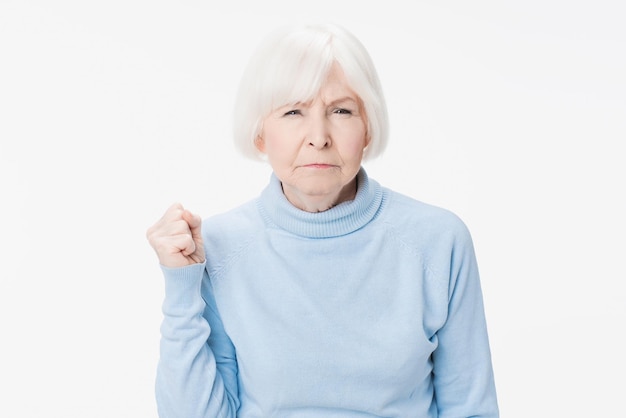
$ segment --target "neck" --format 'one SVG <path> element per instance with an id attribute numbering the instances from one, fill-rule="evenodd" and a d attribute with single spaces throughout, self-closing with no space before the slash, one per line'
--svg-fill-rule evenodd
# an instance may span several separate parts
<path id="1" fill-rule="evenodd" d="M 299 193 L 295 190 L 286 189 L 283 184 L 283 192 L 290 203 L 301 210 L 312 213 L 325 211 L 343 202 L 354 200 L 357 192 L 358 186 L 357 178 L 356 177 L 342 188 L 338 193 L 330 195 L 318 195 L 312 196 Z"/>

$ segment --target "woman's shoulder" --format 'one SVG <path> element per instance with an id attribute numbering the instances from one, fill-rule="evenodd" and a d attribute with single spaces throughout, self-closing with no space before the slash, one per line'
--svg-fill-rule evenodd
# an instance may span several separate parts
<path id="1" fill-rule="evenodd" d="M 203 220 L 202 229 L 202 234 L 206 253 L 212 257 L 227 257 L 228 255 L 241 250 L 251 242 L 258 234 L 259 228 L 262 228 L 263 222 L 258 212 L 254 199 L 227 211 L 211 215 Z"/>
<path id="2" fill-rule="evenodd" d="M 470 239 L 469 231 L 467 226 L 460 216 L 450 209 L 420 200 L 402 193 L 386 188 L 387 202 L 385 213 L 383 220 L 388 226 L 405 233 L 412 234 L 419 230 L 420 234 L 431 235 L 436 235 L 442 237 L 446 236 L 457 239 L 461 238 L 466 239 Z"/>
<path id="3" fill-rule="evenodd" d="M 261 219 L 257 209 L 256 198 L 226 211 L 210 215 L 203 220 L 202 228 L 204 237 L 217 237 L 223 235 L 233 235 L 248 234 L 259 226 Z"/>
<path id="4" fill-rule="evenodd" d="M 420 200 L 403 193 L 398 192 L 388 188 L 384 188 L 388 199 L 388 210 L 392 211 L 396 215 L 403 215 L 416 220 L 430 221 L 437 220 L 441 222 L 446 222 L 455 223 L 462 222 L 461 218 L 451 210 L 438 205 Z"/>

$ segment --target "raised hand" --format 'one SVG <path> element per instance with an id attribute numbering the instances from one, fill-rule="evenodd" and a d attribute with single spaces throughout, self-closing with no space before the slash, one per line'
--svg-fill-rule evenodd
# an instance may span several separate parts
<path id="1" fill-rule="evenodd" d="M 150 244 L 156 252 L 160 263 L 164 266 L 169 267 L 181 267 L 204 262 L 205 258 L 203 243 L 201 233 L 201 217 L 192 213 L 186 209 L 178 202 L 169 207 L 163 216 L 153 225 L 148 229 L 146 235 Z"/>

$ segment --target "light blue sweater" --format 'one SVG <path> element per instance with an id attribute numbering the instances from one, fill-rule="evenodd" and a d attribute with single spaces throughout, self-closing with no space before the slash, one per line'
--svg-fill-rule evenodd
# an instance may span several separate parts
<path id="1" fill-rule="evenodd" d="M 156 393 L 160 418 L 252 417 L 307 418 L 338 417 L 399 417 L 406 418 L 459 417 L 499 417 L 479 277 L 470 234 L 461 220 L 450 212 L 417 201 L 382 187 L 361 170 L 358 176 L 358 192 L 354 201 L 345 202 L 325 212 L 310 213 L 299 210 L 286 201 L 276 176 L 258 198 L 224 214 L 211 217 L 202 223 L 207 262 L 183 268 L 163 268 L 166 288 L 163 309 L 161 356 L 157 370 Z"/>

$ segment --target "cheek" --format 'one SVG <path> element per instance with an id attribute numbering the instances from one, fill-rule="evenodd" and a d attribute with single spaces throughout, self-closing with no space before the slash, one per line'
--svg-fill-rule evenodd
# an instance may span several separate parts
<path id="1" fill-rule="evenodd" d="M 299 151 L 299 146 L 292 136 L 273 136 L 265 139 L 265 153 L 270 161 L 285 163 L 295 159 Z"/>
<path id="2" fill-rule="evenodd" d="M 345 136 L 346 140 L 342 142 L 342 147 L 345 154 L 347 154 L 346 157 L 350 156 L 351 157 L 360 159 L 367 144 L 366 133 L 364 129 L 359 129 L 355 130 L 351 130 L 349 134 Z"/>
<path id="3" fill-rule="evenodd" d="M 289 144 L 289 135 L 283 127 L 273 121 L 266 122 L 262 133 L 262 142 L 264 151 L 270 158 L 274 157 L 278 157 L 281 153 L 285 153 L 286 149 Z"/>

